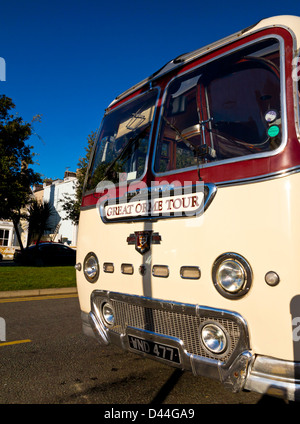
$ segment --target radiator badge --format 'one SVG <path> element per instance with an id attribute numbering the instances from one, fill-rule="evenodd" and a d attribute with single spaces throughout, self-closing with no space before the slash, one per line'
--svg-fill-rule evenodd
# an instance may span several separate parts
<path id="1" fill-rule="evenodd" d="M 128 236 L 127 239 L 127 243 L 130 245 L 135 245 L 135 249 L 141 254 L 145 254 L 146 252 L 150 250 L 151 243 L 154 244 L 160 244 L 161 238 L 161 237 L 158 233 L 154 233 L 151 231 L 136 231 Z"/>

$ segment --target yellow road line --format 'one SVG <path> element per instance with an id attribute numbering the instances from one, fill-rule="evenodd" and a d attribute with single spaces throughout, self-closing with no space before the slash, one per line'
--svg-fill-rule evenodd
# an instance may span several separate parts
<path id="1" fill-rule="evenodd" d="M 64 295 L 42 295 L 31 297 L 24 297 L 14 298 L 6 298 L 0 299 L 0 303 L 19 302 L 24 301 L 41 300 L 50 299 L 54 299 L 69 298 L 78 297 L 78 294 L 69 294 Z"/>
<path id="2" fill-rule="evenodd" d="M 0 343 L 0 347 L 2 346 L 13 345 L 18 344 L 31 342 L 31 340 L 30 339 L 27 339 L 23 340 L 19 340 L 15 341 L 7 342 Z"/>

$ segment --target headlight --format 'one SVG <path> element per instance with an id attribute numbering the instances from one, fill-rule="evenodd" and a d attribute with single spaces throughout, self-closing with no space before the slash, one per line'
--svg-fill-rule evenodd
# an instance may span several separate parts
<path id="1" fill-rule="evenodd" d="M 242 289 L 244 285 L 246 278 L 245 271 L 243 267 L 240 263 L 235 261 L 231 259 L 227 259 L 222 262 L 218 268 L 216 275 L 217 281 L 220 286 L 226 291 L 230 293 L 236 293 Z"/>
<path id="2" fill-rule="evenodd" d="M 204 345 L 206 349 L 215 354 L 219 354 L 223 353 L 227 350 L 228 344 L 227 338 L 225 332 L 220 326 L 213 323 L 207 323 L 209 324 L 204 324 L 201 330 L 201 338 Z"/>
<path id="3" fill-rule="evenodd" d="M 95 283 L 97 280 L 99 276 L 99 267 L 98 260 L 95 254 L 91 252 L 85 257 L 84 262 L 83 269 L 85 277 L 90 283 Z"/>
<path id="4" fill-rule="evenodd" d="M 252 281 L 252 273 L 251 268 L 245 258 L 240 255 L 233 253 L 227 253 L 218 257 L 214 263 L 212 273 L 213 282 L 217 290 L 225 297 L 233 299 L 239 298 L 244 295 L 249 291 Z"/>
<path id="5" fill-rule="evenodd" d="M 110 327 L 114 325 L 115 321 L 114 312 L 113 307 L 107 302 L 106 302 L 102 304 L 102 310 L 101 308 L 102 316 L 103 320 L 105 324 L 106 325 Z"/>

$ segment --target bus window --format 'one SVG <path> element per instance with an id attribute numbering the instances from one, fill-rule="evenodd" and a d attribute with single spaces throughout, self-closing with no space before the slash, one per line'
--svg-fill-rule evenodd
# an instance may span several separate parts
<path id="1" fill-rule="evenodd" d="M 159 173 L 195 166 L 197 162 L 197 149 L 204 144 L 210 146 L 215 155 L 200 156 L 203 163 L 241 157 L 264 152 L 270 152 L 279 147 L 281 140 L 281 109 L 279 55 L 279 44 L 277 40 L 269 40 L 248 47 L 238 52 L 202 67 L 191 73 L 176 79 L 169 85 L 157 148 L 155 171 Z"/>
<path id="2" fill-rule="evenodd" d="M 96 149 L 90 169 L 86 187 L 87 191 L 95 190 L 97 184 L 106 178 L 115 183 L 122 178 L 126 180 L 133 180 L 141 178 L 145 171 L 145 166 L 148 149 L 151 122 L 152 122 L 157 95 L 157 91 L 154 90 L 108 113 L 105 117 L 101 126 L 99 138 L 97 142 Z"/>

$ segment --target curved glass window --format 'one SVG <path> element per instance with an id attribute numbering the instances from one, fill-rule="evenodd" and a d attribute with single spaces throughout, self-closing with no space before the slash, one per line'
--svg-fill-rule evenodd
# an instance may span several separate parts
<path id="1" fill-rule="evenodd" d="M 208 64 L 174 80 L 168 88 L 161 124 L 157 146 L 154 170 L 159 173 L 195 166 L 199 163 L 203 164 L 265 152 L 270 152 L 278 148 L 281 142 L 281 107 L 279 41 L 274 39 L 268 39 L 249 46 Z"/>
<path id="2" fill-rule="evenodd" d="M 110 112 L 104 117 L 90 168 L 85 189 L 87 191 L 95 190 L 97 184 L 104 180 L 108 180 L 114 183 L 133 180 L 141 178 L 145 171 L 146 160 L 148 153 L 150 131 L 158 92 L 154 90 L 129 102 Z"/>

